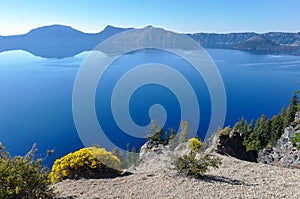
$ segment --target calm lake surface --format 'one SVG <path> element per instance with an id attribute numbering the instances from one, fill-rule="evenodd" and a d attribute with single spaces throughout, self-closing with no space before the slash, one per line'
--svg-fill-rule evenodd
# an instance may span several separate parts
<path id="1" fill-rule="evenodd" d="M 56 158 L 83 147 L 82 143 L 78 135 L 74 124 L 72 112 L 72 94 L 74 81 L 79 68 L 88 53 L 83 53 L 71 58 L 59 59 L 47 59 L 36 57 L 24 51 L 13 51 L 0 54 L 0 140 L 13 155 L 24 155 L 31 147 L 33 143 L 37 143 L 38 155 L 44 156 L 47 149 L 55 149 L 55 153 L 44 162 L 50 166 Z M 253 118 L 257 119 L 261 114 L 266 113 L 268 117 L 278 113 L 283 106 L 287 106 L 294 91 L 300 89 L 300 57 L 292 56 L 256 55 L 241 51 L 214 49 L 207 49 L 208 53 L 217 65 L 223 79 L 227 97 L 227 111 L 225 126 L 232 125 L 243 116 L 249 121 Z M 195 90 L 202 103 L 200 104 L 201 114 L 200 131 L 207 131 L 210 115 L 210 104 L 208 92 L 203 81 L 192 80 L 193 84 L 199 85 Z M 122 61 L 125 68 L 127 64 L 138 63 L 142 60 L 146 62 L 153 59 L 159 52 L 139 52 L 134 54 L 126 55 Z M 147 124 L 149 117 L 145 116 L 145 110 L 138 108 L 132 108 L 138 123 Z M 143 103 L 151 103 L 143 92 L 137 92 L 132 103 L 139 106 Z M 178 105 L 169 102 L 169 97 L 161 99 L 167 110 L 178 110 Z M 107 85 L 114 82 L 118 75 L 118 62 L 109 71 L 115 78 L 108 78 Z M 168 58 L 168 55 L 163 55 L 164 62 L 174 65 L 178 68 L 181 62 L 172 57 Z M 154 89 L 156 93 L 150 93 L 149 96 L 156 94 L 161 96 L 165 91 L 160 88 L 144 88 L 149 90 Z M 101 118 L 101 109 L 103 105 L 96 103 L 97 114 Z M 178 119 L 175 113 L 170 115 L 174 115 L 169 122 Z M 188 72 L 183 70 L 182 72 L 188 76 Z M 190 79 L 195 79 L 192 74 L 190 74 Z M 175 97 L 169 92 L 170 98 Z M 96 97 L 102 94 L 96 93 Z"/>

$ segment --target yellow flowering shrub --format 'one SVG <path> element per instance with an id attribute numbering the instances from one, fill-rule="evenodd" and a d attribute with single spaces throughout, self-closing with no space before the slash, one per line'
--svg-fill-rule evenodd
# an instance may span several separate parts
<path id="1" fill-rule="evenodd" d="M 190 149 L 196 152 L 199 152 L 200 151 L 202 146 L 202 142 L 197 138 L 192 138 L 188 140 L 188 145 Z"/>
<path id="2" fill-rule="evenodd" d="M 120 167 L 121 163 L 119 159 L 114 155 L 110 152 L 106 151 L 104 148 L 94 147 L 90 147 L 86 148 L 83 148 L 73 153 L 70 153 L 65 156 L 61 158 L 56 160 L 53 165 L 52 170 L 49 175 L 52 183 L 60 180 L 67 179 L 92 178 L 97 178 L 110 177 L 117 176 L 121 174 Z"/>

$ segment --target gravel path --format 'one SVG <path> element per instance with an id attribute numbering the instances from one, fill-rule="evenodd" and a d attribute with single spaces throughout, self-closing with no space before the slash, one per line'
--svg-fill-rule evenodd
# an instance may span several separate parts
<path id="1" fill-rule="evenodd" d="M 178 176 L 171 172 L 164 171 L 144 172 L 137 173 L 128 176 L 111 179 L 65 180 L 54 185 L 54 188 L 59 192 L 61 197 L 80 198 L 84 199 L 97 198 L 141 198 L 145 199 L 152 198 L 252 198 L 287 198 L 300 199 L 300 169 L 289 169 L 271 166 L 258 163 L 251 163 L 224 156 L 220 156 L 222 159 L 222 166 L 218 169 L 209 171 L 203 179 L 195 179 Z"/>

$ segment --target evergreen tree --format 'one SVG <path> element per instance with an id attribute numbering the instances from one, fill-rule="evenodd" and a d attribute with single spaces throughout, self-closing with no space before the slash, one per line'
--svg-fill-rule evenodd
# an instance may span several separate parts
<path id="1" fill-rule="evenodd" d="M 255 124 L 254 120 L 253 118 L 247 128 L 247 133 L 248 135 L 253 132 Z"/>
<path id="2" fill-rule="evenodd" d="M 155 120 L 151 120 L 151 123 L 149 128 L 150 136 L 154 136 L 153 135 L 158 132 L 162 132 L 162 127 L 157 125 L 157 121 Z"/>
<path id="3" fill-rule="evenodd" d="M 170 133 L 169 140 L 169 145 L 171 150 L 174 150 L 177 144 L 176 136 L 176 132 L 173 128 L 169 128 Z"/>
<path id="4" fill-rule="evenodd" d="M 131 156 L 131 165 L 137 165 L 138 161 L 138 155 L 135 147 L 132 147 Z"/>
<path id="5" fill-rule="evenodd" d="M 128 142 L 126 146 L 127 148 L 127 152 L 126 150 L 127 156 L 126 154 L 127 167 L 128 169 L 131 165 L 131 155 L 129 149 L 130 144 Z"/>
<path id="6" fill-rule="evenodd" d="M 249 136 L 248 140 L 246 141 L 247 145 L 246 143 L 247 150 L 258 150 L 266 146 L 271 136 L 270 129 L 271 131 L 271 121 L 267 119 L 265 114 L 263 114 L 256 122 L 255 127 L 253 131 Z"/>
<path id="7" fill-rule="evenodd" d="M 121 163 L 121 168 L 123 168 L 121 169 L 126 168 L 127 164 L 127 163 L 124 157 L 124 153 L 121 149 L 120 151 L 116 146 L 112 151 L 112 155 L 113 154 L 118 157 Z"/>
<path id="8" fill-rule="evenodd" d="M 268 143 L 269 145 L 274 146 L 276 143 L 277 139 L 279 139 L 284 132 L 284 115 L 283 117 L 280 113 L 279 115 L 273 116 L 271 120 L 271 137 Z"/>
<path id="9" fill-rule="evenodd" d="M 233 130 L 234 130 L 244 135 L 245 134 L 247 134 L 248 130 L 248 126 L 247 122 L 243 116 L 242 119 L 234 125 Z"/>
<path id="10" fill-rule="evenodd" d="M 285 106 L 284 105 L 281 109 L 280 113 L 278 114 L 284 117 L 287 111 Z"/>
<path id="11" fill-rule="evenodd" d="M 188 122 L 184 121 L 182 121 L 180 125 L 181 129 L 181 131 L 179 133 L 178 144 L 180 144 L 186 142 L 188 138 Z"/>
<path id="12" fill-rule="evenodd" d="M 287 111 L 285 115 L 284 122 L 284 127 L 286 127 L 290 125 L 294 120 L 295 115 L 298 110 L 299 110 L 299 106 L 300 106 L 299 100 L 296 94 L 294 94 L 290 101 L 290 103 L 288 107 Z"/>
<path id="13" fill-rule="evenodd" d="M 245 131 L 243 135 L 244 135 L 244 140 L 243 145 L 246 146 L 247 146 L 248 140 L 249 142 L 249 137 L 253 132 L 255 125 L 254 119 L 251 120 L 251 121 L 247 126 Z"/>
<path id="14" fill-rule="evenodd" d="M 118 157 L 119 153 L 119 149 L 116 147 L 114 149 L 113 147 L 112 154 Z"/>
<path id="15" fill-rule="evenodd" d="M 161 126 L 157 126 L 157 122 L 154 120 L 152 120 L 149 129 L 150 134 L 147 137 L 148 141 L 157 142 L 158 142 L 162 144 L 168 144 L 166 143 L 165 143 L 167 139 L 164 139 L 163 136 L 168 137 L 168 133 L 167 135 L 164 130 L 163 130 Z"/>
<path id="16" fill-rule="evenodd" d="M 242 120 L 235 124 L 234 129 L 244 134 L 244 144 L 248 150 L 255 150 L 257 151 L 267 146 L 271 147 L 276 144 L 276 142 L 281 136 L 284 132 L 284 128 L 290 125 L 294 120 L 296 112 L 300 110 L 300 103 L 296 92 L 291 99 L 288 108 L 283 107 L 278 115 L 273 116 L 271 119 L 267 119 L 265 114 L 258 118 L 254 126 L 254 120 L 252 120 L 245 130 L 245 126 L 246 121 L 242 118 Z"/>
<path id="17" fill-rule="evenodd" d="M 119 158 L 121 162 L 121 168 L 124 169 L 126 168 L 127 164 L 127 162 L 125 158 L 125 155 L 123 150 L 122 149 L 119 153 L 120 158 L 119 156 Z"/>

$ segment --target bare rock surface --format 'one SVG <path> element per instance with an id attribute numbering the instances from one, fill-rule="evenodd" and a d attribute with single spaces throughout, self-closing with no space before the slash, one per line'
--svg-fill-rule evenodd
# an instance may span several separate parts
<path id="1" fill-rule="evenodd" d="M 231 157 L 218 155 L 222 160 L 223 163 L 219 169 L 209 171 L 202 179 L 195 179 L 179 176 L 174 171 L 166 169 L 167 170 L 160 169 L 148 171 L 142 170 L 131 175 L 109 179 L 93 179 L 67 180 L 57 183 L 53 186 L 60 194 L 59 198 L 80 198 L 84 199 L 95 198 L 160 198 L 291 198 L 295 199 L 300 198 L 300 170 L 277 167 L 259 163 L 253 163 L 239 160 Z"/>
<path id="2" fill-rule="evenodd" d="M 300 112 L 298 112 L 294 120 L 299 122 L 293 122 L 290 126 L 285 128 L 284 133 L 281 137 L 281 138 L 277 140 L 277 142 L 275 146 L 271 148 L 265 148 L 259 151 L 258 154 L 258 162 L 259 162 L 272 165 L 285 167 L 300 168 L 300 150 L 297 150 L 295 145 L 291 142 L 292 138 L 295 137 L 296 133 L 300 132 L 300 121 L 299 123 Z"/>

